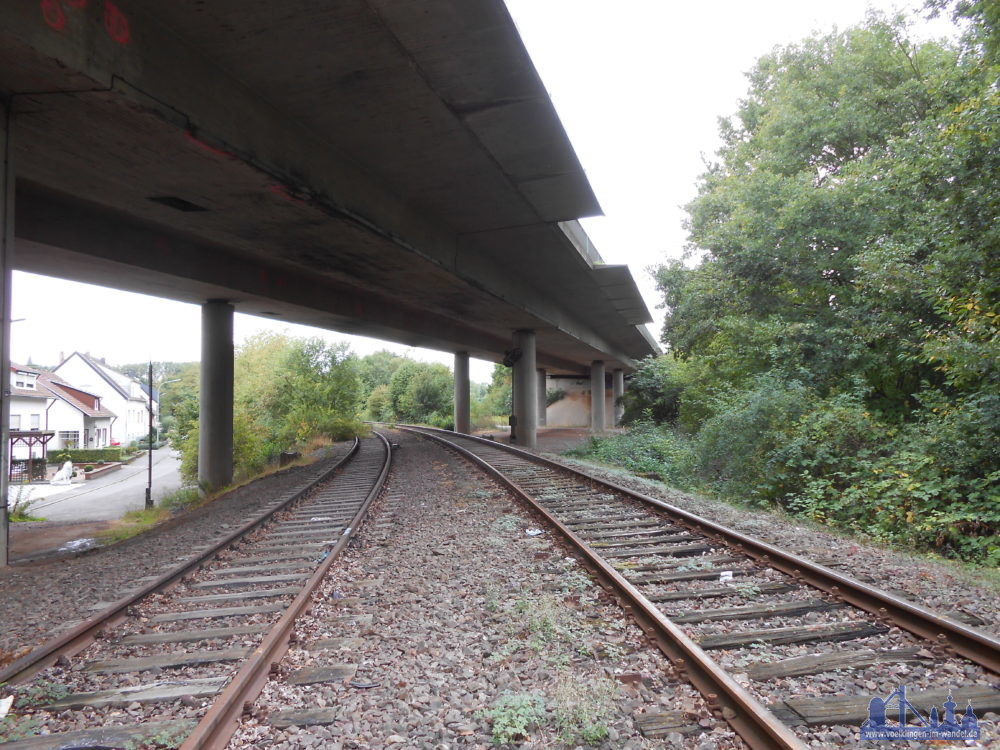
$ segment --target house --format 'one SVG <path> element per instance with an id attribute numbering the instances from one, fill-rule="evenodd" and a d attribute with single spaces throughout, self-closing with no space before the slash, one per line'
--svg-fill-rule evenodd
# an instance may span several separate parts
<path id="1" fill-rule="evenodd" d="M 74 447 L 85 448 L 105 447 L 111 443 L 112 427 L 118 416 L 103 404 L 100 396 L 72 385 L 57 375 L 31 367 L 11 364 L 10 429 L 12 433 L 25 433 L 28 438 L 31 433 L 53 433 L 47 445 L 48 452 Z M 39 442 L 23 439 L 12 442 L 12 459 L 24 459 L 45 455 L 45 446 Z"/>
<path id="2" fill-rule="evenodd" d="M 112 368 L 103 360 L 75 351 L 54 369 L 54 373 L 85 391 L 100 396 L 102 405 L 118 416 L 111 426 L 110 443 L 128 444 L 149 436 L 149 404 L 152 403 L 154 427 L 158 427 L 158 403 L 155 396 L 150 400 L 147 388 L 137 380 Z"/>

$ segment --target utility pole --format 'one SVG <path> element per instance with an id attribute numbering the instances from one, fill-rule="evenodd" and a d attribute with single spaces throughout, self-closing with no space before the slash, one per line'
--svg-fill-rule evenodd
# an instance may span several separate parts
<path id="1" fill-rule="evenodd" d="M 150 360 L 148 370 L 148 447 L 148 482 L 145 494 L 145 509 L 153 509 L 152 490 L 153 450 L 153 372 L 152 362 Z"/>

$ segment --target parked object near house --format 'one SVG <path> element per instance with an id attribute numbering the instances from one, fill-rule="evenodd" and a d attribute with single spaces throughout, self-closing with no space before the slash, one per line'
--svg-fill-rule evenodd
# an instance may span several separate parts
<path id="1" fill-rule="evenodd" d="M 53 485 L 67 485 L 71 483 L 73 471 L 73 465 L 72 461 L 66 461 L 57 472 L 50 482 Z"/>
<path id="2" fill-rule="evenodd" d="M 149 398 L 148 387 L 139 381 L 112 368 L 102 359 L 75 351 L 54 369 L 55 374 L 100 397 L 104 406 L 118 415 L 112 424 L 108 441 L 100 444 L 85 441 L 78 446 L 82 448 L 100 447 L 116 443 L 126 445 L 148 436 L 149 428 L 148 410 L 151 403 L 154 417 L 154 427 L 158 428 L 158 403 L 156 391 Z"/>

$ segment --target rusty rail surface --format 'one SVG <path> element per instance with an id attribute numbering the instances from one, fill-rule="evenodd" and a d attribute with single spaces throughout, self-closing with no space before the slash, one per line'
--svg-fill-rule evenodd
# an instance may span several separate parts
<path id="1" fill-rule="evenodd" d="M 257 697 L 267 681 L 268 676 L 287 650 L 295 621 L 310 608 L 311 598 L 332 564 L 345 549 L 365 517 L 372 502 L 382 489 L 391 464 L 392 448 L 387 438 L 379 432 L 372 433 L 383 442 L 386 452 L 384 464 L 375 483 L 337 542 L 277 622 L 268 632 L 220 696 L 181 746 L 179 750 L 224 750 L 236 729 L 241 716 Z"/>
<path id="2" fill-rule="evenodd" d="M 643 630 L 681 673 L 703 694 L 713 714 L 725 720 L 754 750 L 805 750 L 806 746 L 762 704 L 734 680 L 689 637 L 665 616 L 633 585 L 589 547 L 583 540 L 541 506 L 525 491 L 482 458 L 439 435 L 400 425 L 401 429 L 422 435 L 458 452 L 507 487 L 535 513 L 556 529 L 584 558 L 589 568 L 596 573 L 605 588 L 615 592 L 625 608 L 638 622 Z M 493 441 L 482 441 L 493 446 Z"/>
<path id="3" fill-rule="evenodd" d="M 61 655 L 72 656 L 92 644 L 103 627 L 115 625 L 123 620 L 129 607 L 148 595 L 164 589 L 196 570 L 221 550 L 265 523 L 274 515 L 297 501 L 356 455 L 361 441 L 356 437 L 350 450 L 329 469 L 278 506 L 271 509 L 258 518 L 245 524 L 193 558 L 184 562 L 126 597 L 112 604 L 68 631 L 48 641 L 0 670 L 0 681 L 13 684 L 22 683 L 44 669 L 54 664 Z"/>
<path id="4" fill-rule="evenodd" d="M 533 463 L 615 491 L 667 513 L 687 528 L 742 552 L 752 559 L 787 574 L 796 580 L 824 591 L 846 603 L 871 614 L 880 622 L 897 626 L 947 651 L 965 658 L 994 673 L 1000 673 L 1000 640 L 972 629 L 954 620 L 777 547 L 699 516 L 676 506 L 524 450 L 490 440 L 433 428 L 399 425 L 403 429 L 435 439 L 455 449 L 489 471 L 550 522 L 583 553 L 600 576 L 630 601 L 639 597 L 633 608 L 640 620 L 655 620 L 656 639 L 661 648 L 676 665 L 681 658 L 691 679 L 711 703 L 711 694 L 728 688 L 720 683 L 713 686 L 700 675 L 696 678 L 687 654 L 691 646 L 701 654 L 696 658 L 708 672 L 720 669 L 703 651 L 682 633 L 615 570 L 602 561 L 595 561 L 597 554 L 585 548 L 583 542 L 536 503 L 524 492 L 481 458 L 447 439 L 449 435 L 503 450 Z M 753 746 L 759 746 L 736 724 L 742 719 L 724 706 L 723 713 L 733 728 Z M 737 704 L 740 699 L 733 695 L 730 699 Z M 661 637 L 673 643 L 661 644 Z"/>

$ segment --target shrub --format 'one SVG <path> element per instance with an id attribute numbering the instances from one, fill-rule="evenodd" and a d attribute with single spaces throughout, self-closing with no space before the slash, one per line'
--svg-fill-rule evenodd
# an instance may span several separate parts
<path id="1" fill-rule="evenodd" d="M 60 452 L 57 456 L 60 463 L 70 460 L 75 463 L 117 462 L 121 461 L 123 452 L 121 446 L 96 449 L 70 449 Z"/>
<path id="2" fill-rule="evenodd" d="M 94 470 L 94 466 L 90 464 L 88 464 L 84 466 L 84 471 L 89 473 L 93 471 Z"/>
<path id="3" fill-rule="evenodd" d="M 567 452 L 571 455 L 593 458 L 608 464 L 621 467 L 636 474 L 658 478 L 676 487 L 691 487 L 694 459 L 690 439 L 672 427 L 657 425 L 647 420 L 630 426 L 622 433 L 599 437 L 592 437 L 586 446 Z"/>
<path id="4" fill-rule="evenodd" d="M 545 714 L 542 698 L 535 694 L 507 694 L 500 696 L 484 715 L 492 722 L 492 739 L 495 744 L 506 744 L 527 736 L 530 728 L 542 720 Z"/>

